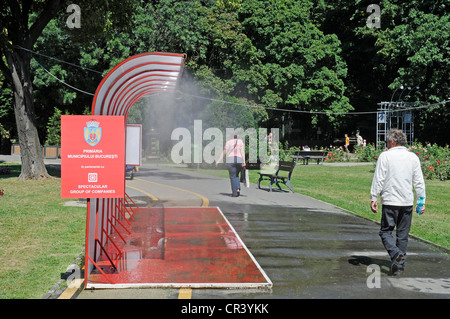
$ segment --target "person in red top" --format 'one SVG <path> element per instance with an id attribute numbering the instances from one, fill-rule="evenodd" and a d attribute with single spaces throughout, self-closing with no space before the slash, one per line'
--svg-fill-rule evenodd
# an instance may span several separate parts
<path id="1" fill-rule="evenodd" d="M 222 160 L 224 155 L 226 155 L 226 159 L 227 167 L 229 173 L 232 193 L 229 197 L 238 197 L 240 194 L 240 183 L 239 174 L 245 165 L 245 149 L 244 144 L 242 140 L 237 138 L 237 135 L 234 135 L 234 137 L 226 142 L 224 149 L 219 160 L 216 163 L 216 167 Z"/>

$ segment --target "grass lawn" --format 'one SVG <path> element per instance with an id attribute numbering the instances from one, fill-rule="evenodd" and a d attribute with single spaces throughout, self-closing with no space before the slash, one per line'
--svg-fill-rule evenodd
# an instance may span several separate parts
<path id="1" fill-rule="evenodd" d="M 65 199 L 61 199 L 60 192 L 60 178 L 43 181 L 18 181 L 17 177 L 20 173 L 20 165 L 10 164 L 12 174 L 6 175 L 0 175 L 0 189 L 4 189 L 4 194 L 0 199 L 0 299 L 42 298 L 60 278 L 61 273 L 65 273 L 67 268 L 84 249 L 86 208 L 64 206 Z"/>
<path id="2" fill-rule="evenodd" d="M 377 214 L 372 213 L 370 209 L 370 190 L 375 166 L 374 164 L 350 166 L 317 165 L 297 165 L 291 179 L 291 184 L 296 192 L 333 204 L 365 217 L 379 222 L 381 218 L 381 204 Z M 447 202 L 450 197 L 450 181 L 426 180 L 427 201 L 425 214 L 420 216 L 414 213 L 411 230 L 412 234 L 450 249 L 450 210 Z M 212 175 L 228 178 L 227 170 L 199 170 Z M 256 184 L 259 176 L 256 170 L 250 170 L 250 181 Z"/>
<path id="3" fill-rule="evenodd" d="M 372 213 L 370 209 L 370 191 L 375 165 L 346 166 L 300 165 L 295 168 L 291 182 L 295 191 L 333 204 L 379 222 L 381 218 L 381 205 L 377 214 Z M 426 180 L 427 201 L 425 214 L 421 215 L 413 214 L 411 233 L 412 234 L 450 249 L 450 210 L 447 202 L 450 197 L 450 181 Z M 252 171 L 252 182 L 256 182 L 258 177 L 256 171 Z"/>
<path id="4" fill-rule="evenodd" d="M 7 165 L 12 168 L 10 175 L 0 175 L 0 189 L 4 189 L 4 195 L 0 197 L 0 299 L 25 298 L 42 298 L 57 281 L 84 248 L 86 208 L 63 206 L 67 199 L 60 198 L 60 179 L 56 178 L 44 181 L 30 181 L 22 182 L 17 180 L 20 170 L 20 165 Z M 292 185 L 297 192 L 331 203 L 359 214 L 379 221 L 381 213 L 373 214 L 369 209 L 369 192 L 374 170 L 374 165 L 344 167 L 317 165 L 298 165 L 294 171 Z M 446 202 L 450 197 L 450 182 L 426 181 L 427 191 L 426 213 L 422 216 L 414 214 L 412 229 L 413 234 L 446 247 L 450 249 L 450 212 Z M 199 172 L 227 178 L 228 174 L 226 170 L 197 170 Z M 250 171 L 251 182 L 256 183 L 258 178 L 257 171 Z"/>

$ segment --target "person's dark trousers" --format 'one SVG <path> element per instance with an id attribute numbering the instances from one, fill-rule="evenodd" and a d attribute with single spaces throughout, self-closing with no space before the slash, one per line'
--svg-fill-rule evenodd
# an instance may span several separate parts
<path id="1" fill-rule="evenodd" d="M 238 196 L 237 189 L 240 189 L 240 182 L 239 175 L 241 171 L 242 167 L 242 160 L 239 158 L 235 157 L 233 158 L 227 158 L 227 166 L 230 178 L 232 193 L 233 196 Z"/>
<path id="2" fill-rule="evenodd" d="M 399 263 L 398 268 L 403 269 L 406 258 L 406 253 L 409 233 L 411 225 L 413 206 L 395 206 L 383 205 L 382 210 L 381 228 L 379 234 L 383 244 L 390 256 L 392 261 L 400 252 L 404 255 L 404 259 Z M 392 232 L 396 226 L 396 239 L 393 238 Z"/>

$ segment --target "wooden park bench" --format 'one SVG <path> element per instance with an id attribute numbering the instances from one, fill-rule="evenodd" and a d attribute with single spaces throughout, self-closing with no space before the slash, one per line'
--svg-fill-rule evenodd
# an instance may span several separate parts
<path id="1" fill-rule="evenodd" d="M 304 165 L 308 165 L 309 159 L 313 159 L 317 160 L 317 165 L 321 162 L 323 163 L 324 158 L 328 155 L 328 151 L 324 151 L 320 150 L 318 151 L 296 151 L 293 156 L 292 154 L 291 156 L 294 160 L 297 165 L 299 159 L 302 159 Z"/>
<path id="2" fill-rule="evenodd" d="M 270 181 L 269 187 L 269 191 L 272 192 L 272 184 L 276 184 L 281 191 L 282 189 L 279 183 L 284 183 L 282 184 L 286 185 L 293 193 L 294 191 L 291 186 L 290 181 L 292 173 L 297 163 L 295 162 L 280 161 L 276 166 L 271 169 L 267 169 L 262 168 L 260 172 L 257 173 L 260 175 L 258 182 L 258 188 L 262 188 L 260 186 L 261 181 L 268 180 Z"/>

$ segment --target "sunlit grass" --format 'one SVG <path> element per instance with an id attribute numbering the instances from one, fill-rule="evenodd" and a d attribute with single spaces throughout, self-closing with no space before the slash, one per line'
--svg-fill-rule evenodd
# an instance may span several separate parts
<path id="1" fill-rule="evenodd" d="M 4 189 L 4 195 L 0 199 L 0 298 L 41 298 L 57 281 L 83 249 L 85 234 L 85 208 L 64 206 L 65 199 L 60 198 L 60 179 L 56 178 L 43 181 L 18 181 L 17 177 L 20 172 L 20 165 L 12 165 L 10 175 L 0 175 L 0 189 Z M 374 169 L 374 165 L 340 167 L 320 165 L 298 165 L 293 172 L 292 184 L 296 192 L 313 197 L 349 210 L 365 217 L 380 221 L 380 213 L 374 215 L 369 209 L 369 193 Z M 411 232 L 415 235 L 450 249 L 450 213 L 446 202 L 450 196 L 450 181 L 426 181 L 427 193 L 426 213 L 422 217 L 414 214 Z M 228 178 L 227 170 L 194 170 L 220 177 Z M 257 171 L 250 171 L 251 182 L 256 183 L 258 178 Z"/>
<path id="2" fill-rule="evenodd" d="M 350 166 L 317 165 L 296 165 L 290 182 L 296 192 L 333 204 L 375 221 L 381 221 L 381 209 L 376 215 L 370 211 L 370 190 L 375 166 L 374 164 Z M 427 201 L 425 214 L 421 216 L 414 214 L 411 230 L 412 234 L 450 249 L 450 210 L 447 205 L 450 197 L 450 181 L 426 180 Z M 227 170 L 198 170 L 215 176 L 228 178 Z M 257 170 L 249 170 L 251 183 L 257 183 L 258 177 Z"/>
<path id="3" fill-rule="evenodd" d="M 374 165 L 370 165 L 350 166 L 302 165 L 298 165 L 294 171 L 291 183 L 295 191 L 333 204 L 368 218 L 379 221 L 381 217 L 381 212 L 375 214 L 370 211 L 370 189 L 373 177 L 374 169 Z M 450 210 L 448 207 L 448 200 L 450 197 L 450 181 L 426 180 L 427 201 L 426 206 L 426 213 L 421 216 L 414 214 L 411 230 L 412 234 L 446 247 L 450 248 Z M 253 182 L 257 182 L 257 174 L 255 170 L 251 173 Z"/>
<path id="4" fill-rule="evenodd" d="M 20 165 L 13 165 L 10 176 L 0 175 L 0 189 L 4 190 L 4 194 L 0 199 L 0 298 L 42 298 L 53 285 L 59 280 L 60 276 L 82 251 L 84 246 L 85 226 L 85 218 L 86 208 L 64 206 L 65 200 L 60 197 L 60 178 L 55 178 L 42 181 L 18 181 L 17 177 L 20 172 Z"/>

